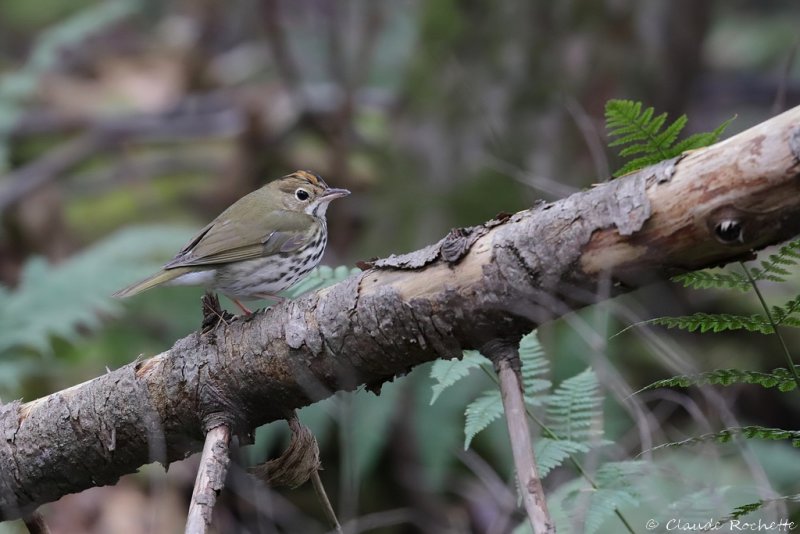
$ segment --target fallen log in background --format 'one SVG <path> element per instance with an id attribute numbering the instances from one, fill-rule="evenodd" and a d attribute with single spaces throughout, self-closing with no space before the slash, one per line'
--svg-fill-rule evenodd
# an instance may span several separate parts
<path id="1" fill-rule="evenodd" d="M 536 325 L 603 297 L 597 286 L 611 285 L 614 294 L 678 272 L 724 263 L 752 255 L 753 251 L 789 238 L 800 231 L 800 108 L 796 108 L 723 142 L 568 197 L 474 227 L 455 230 L 438 243 L 416 252 L 373 262 L 372 267 L 336 285 L 204 334 L 194 333 L 157 356 L 130 364 L 90 381 L 28 403 L 13 402 L 0 407 L 0 520 L 17 518 L 68 493 L 107 484 L 151 461 L 171 462 L 201 449 L 204 431 L 224 423 L 234 435 L 247 436 L 260 424 L 286 417 L 291 410 L 365 383 L 376 391 L 381 384 L 425 361 L 460 356 L 462 349 L 479 348 L 498 340 L 514 342 Z"/>

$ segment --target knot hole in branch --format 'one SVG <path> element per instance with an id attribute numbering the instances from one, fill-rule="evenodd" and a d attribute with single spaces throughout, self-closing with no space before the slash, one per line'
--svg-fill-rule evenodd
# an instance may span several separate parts
<path id="1" fill-rule="evenodd" d="M 744 244 L 751 233 L 749 227 L 752 218 L 750 214 L 731 206 L 725 206 L 714 211 L 710 216 L 707 223 L 709 229 L 717 241 L 725 245 L 739 245 Z"/>
<path id="2" fill-rule="evenodd" d="M 715 236 L 719 241 L 725 244 L 742 243 L 744 242 L 743 235 L 743 225 L 738 219 L 726 219 L 717 223 L 714 228 Z"/>

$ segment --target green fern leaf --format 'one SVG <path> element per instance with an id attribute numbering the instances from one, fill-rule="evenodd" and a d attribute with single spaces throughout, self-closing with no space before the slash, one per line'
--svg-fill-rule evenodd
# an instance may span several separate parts
<path id="1" fill-rule="evenodd" d="M 765 505 L 764 501 L 757 501 L 759 502 L 745 504 L 735 508 L 730 515 L 724 521 L 724 523 L 727 523 L 745 516 L 760 509 Z"/>
<path id="2" fill-rule="evenodd" d="M 720 521 L 721 524 L 726 524 L 730 522 L 741 518 L 761 509 L 765 506 L 783 502 L 800 502 L 800 494 L 795 494 L 764 500 L 760 500 L 754 503 L 750 503 L 739 506 L 733 510 L 731 514 Z"/>
<path id="3" fill-rule="evenodd" d="M 477 351 L 464 351 L 462 359 L 440 360 L 435 361 L 431 368 L 430 377 L 438 382 L 432 386 L 432 397 L 429 405 L 434 404 L 441 394 L 445 390 L 470 374 L 470 370 L 485 364 L 491 365 L 491 362 Z"/>
<path id="4" fill-rule="evenodd" d="M 767 318 L 760 314 L 754 314 L 747 316 L 728 314 L 711 314 L 699 312 L 688 316 L 666 317 L 655 318 L 644 322 L 643 324 L 652 324 L 694 332 L 699 330 L 701 333 L 710 332 L 716 333 L 734 330 L 744 330 L 766 334 L 773 333 L 773 329 Z"/>
<path id="5" fill-rule="evenodd" d="M 793 431 L 752 425 L 752 426 L 726 428 L 717 432 L 709 433 L 675 442 L 665 443 L 652 448 L 649 452 L 655 451 L 665 448 L 688 446 L 711 442 L 724 443 L 729 442 L 736 437 L 742 437 L 746 439 L 775 440 L 791 440 L 793 447 L 800 447 L 800 431 Z"/>
<path id="6" fill-rule="evenodd" d="M 648 154 L 657 156 L 659 161 L 665 159 L 666 151 L 683 128 L 687 120 L 685 115 L 681 117 L 661 133 L 657 133 L 661 128 L 667 117 L 665 112 L 654 119 L 647 127 L 646 133 L 651 137 L 648 142 L 635 143 L 636 134 L 632 134 L 624 138 L 618 139 L 617 145 L 631 144 L 619 152 L 619 156 L 624 157 L 628 157 L 639 154 Z"/>
<path id="7" fill-rule="evenodd" d="M 554 469 L 559 466 L 566 460 L 575 454 L 588 452 L 590 448 L 587 444 L 569 440 L 563 439 L 540 438 L 534 445 L 534 453 L 540 478 L 544 478 Z"/>
<path id="8" fill-rule="evenodd" d="M 705 289 L 716 288 L 731 289 L 741 291 L 747 291 L 751 288 L 751 284 L 745 276 L 736 272 L 725 272 L 718 270 L 702 270 L 682 274 L 672 277 L 672 281 L 682 284 L 685 287 L 695 289 Z"/>
<path id="9" fill-rule="evenodd" d="M 79 336 L 79 328 L 92 329 L 100 325 L 100 317 L 116 314 L 122 309 L 120 303 L 110 297 L 113 292 L 136 278 L 140 278 L 158 269 L 166 258 L 183 244 L 190 233 L 188 230 L 171 227 L 143 227 L 124 230 L 81 252 L 60 264 L 52 266 L 40 258 L 34 258 L 25 265 L 20 285 L 12 291 L 4 291 L 0 301 L 0 353 L 15 347 L 28 347 L 40 353 L 49 353 L 51 336 L 72 340 Z"/>
<path id="10" fill-rule="evenodd" d="M 487 391 L 467 406 L 465 413 L 466 418 L 465 425 L 465 438 L 464 449 L 468 449 L 471 442 L 474 437 L 491 423 L 500 417 L 504 412 L 501 395 L 498 389 Z"/>
<path id="11" fill-rule="evenodd" d="M 763 280 L 778 282 L 785 281 L 784 277 L 792 273 L 780 266 L 796 266 L 800 260 L 800 239 L 796 239 L 782 246 L 777 253 L 770 255 L 767 260 L 761 260 L 761 269 L 751 269 L 751 275 L 756 281 Z"/>
<path id="12" fill-rule="evenodd" d="M 662 132 L 656 136 L 655 141 L 658 146 L 663 150 L 667 150 L 674 145 L 678 137 L 688 122 L 688 117 L 684 114 L 679 117 Z M 665 113 L 663 117 L 667 117 Z"/>
<path id="13" fill-rule="evenodd" d="M 573 509 L 577 505 L 586 506 L 585 519 L 582 532 L 592 534 L 599 531 L 603 525 L 623 507 L 639 507 L 640 499 L 634 487 L 634 482 L 648 474 L 650 463 L 641 461 L 606 462 L 598 470 L 595 476 L 595 487 L 582 490 L 574 490 L 565 498 L 565 504 L 572 504 Z"/>
<path id="14" fill-rule="evenodd" d="M 629 161 L 613 175 L 616 177 L 679 155 L 688 150 L 699 148 L 716 142 L 733 119 L 727 120 L 711 132 L 694 134 L 679 142 L 675 143 L 689 120 L 684 114 L 665 127 L 667 117 L 665 112 L 657 115 L 651 106 L 642 111 L 642 103 L 625 100 L 609 100 L 605 107 L 606 125 L 609 136 L 615 138 L 609 143 L 609 147 L 623 147 L 618 154 L 623 158 L 637 157 Z"/>
<path id="15" fill-rule="evenodd" d="M 522 367 L 521 372 L 524 392 L 529 403 L 536 404 L 535 396 L 543 391 L 550 390 L 552 383 L 543 377 L 549 372 L 549 363 L 542 348 L 535 330 L 521 339 L 519 346 L 519 353 Z"/>
<path id="16" fill-rule="evenodd" d="M 788 326 L 796 326 L 796 321 L 792 321 L 797 318 L 792 316 L 796 313 L 800 311 L 800 295 L 798 295 L 788 301 L 781 306 L 773 306 L 772 311 L 773 318 L 778 326 L 785 323 Z"/>
<path id="17" fill-rule="evenodd" d="M 736 369 L 733 369 L 721 369 L 690 375 L 682 375 L 673 377 L 655 382 L 641 389 L 635 393 L 668 387 L 680 387 L 684 388 L 692 386 L 709 385 L 707 384 L 727 386 L 734 384 L 755 384 L 767 388 L 777 387 L 781 391 L 791 391 L 797 386 L 793 375 L 788 369 L 778 368 L 766 373 Z M 795 367 L 800 373 L 800 365 Z"/>
<path id="18" fill-rule="evenodd" d="M 701 148 L 708 146 L 717 142 L 727 128 L 736 117 L 735 116 L 726 120 L 711 132 L 706 132 L 693 134 L 678 143 L 671 149 L 672 157 L 679 155 L 684 152 Z"/>
<path id="19" fill-rule="evenodd" d="M 550 428 L 558 438 L 571 440 L 583 443 L 591 443 L 599 440 L 603 437 L 602 422 L 602 398 L 596 376 L 590 368 L 562 382 L 552 395 L 548 399 L 546 413 Z"/>
<path id="20" fill-rule="evenodd" d="M 625 489 L 599 489 L 593 491 L 590 501 L 584 524 L 584 528 L 583 532 L 586 534 L 593 534 L 599 531 L 606 521 L 616 514 L 617 510 L 625 506 L 635 508 L 639 506 L 639 499 L 637 495 L 630 491 Z"/>

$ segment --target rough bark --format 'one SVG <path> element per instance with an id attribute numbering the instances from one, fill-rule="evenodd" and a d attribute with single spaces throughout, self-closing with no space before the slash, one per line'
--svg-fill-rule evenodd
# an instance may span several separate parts
<path id="1" fill-rule="evenodd" d="M 223 424 L 208 430 L 192 495 L 184 534 L 205 534 L 211 525 L 213 509 L 218 494 L 223 489 L 228 466 L 230 461 L 229 454 L 230 433 L 228 428 Z"/>
<path id="2" fill-rule="evenodd" d="M 431 359 L 459 357 L 463 349 L 481 347 L 493 340 L 516 341 L 536 324 L 597 300 L 596 286 L 611 277 L 616 293 L 677 272 L 719 264 L 752 255 L 752 251 L 794 236 L 800 229 L 800 108 L 796 108 L 723 142 L 554 202 L 470 228 L 455 230 L 440 242 L 419 251 L 374 262 L 373 267 L 334 286 L 220 328 L 209 334 L 196 333 L 176 342 L 170 350 L 73 387 L 25 404 L 16 402 L 0 406 L 0 519 L 13 519 L 65 494 L 112 482 L 150 461 L 171 462 L 201 449 L 204 429 L 226 423 L 234 435 L 247 436 L 259 425 L 284 417 L 286 412 L 364 383 L 373 388 Z"/>

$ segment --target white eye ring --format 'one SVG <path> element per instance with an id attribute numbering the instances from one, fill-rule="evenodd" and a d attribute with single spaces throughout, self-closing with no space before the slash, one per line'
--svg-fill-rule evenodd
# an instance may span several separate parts
<path id="1" fill-rule="evenodd" d="M 303 201 L 307 201 L 310 197 L 310 196 L 309 192 L 302 188 L 298 188 L 295 192 L 295 196 L 298 200 Z"/>

